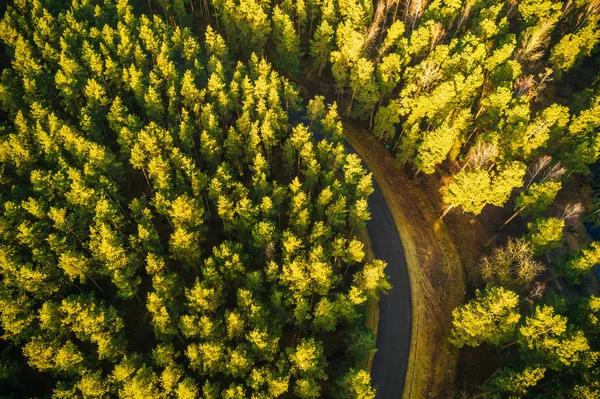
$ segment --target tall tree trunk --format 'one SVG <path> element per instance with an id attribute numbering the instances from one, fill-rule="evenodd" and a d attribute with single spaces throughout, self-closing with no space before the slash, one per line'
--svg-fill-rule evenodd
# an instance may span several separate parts
<path id="1" fill-rule="evenodd" d="M 367 50 L 370 48 L 373 41 L 379 35 L 377 35 L 380 29 L 383 31 L 384 29 L 387 12 L 389 8 L 389 4 L 391 4 L 395 1 L 400 1 L 398 0 L 379 0 L 376 7 L 373 18 L 373 21 L 367 30 L 365 43 L 365 47 Z"/>
<path id="2" fill-rule="evenodd" d="M 355 92 L 353 89 L 352 95 L 349 106 L 348 107 L 347 117 L 351 116 L 350 115 L 351 110 L 353 105 L 353 103 L 355 96 Z"/>
<path id="3" fill-rule="evenodd" d="M 372 111 L 371 113 L 369 126 L 369 130 L 372 130 L 373 124 L 373 118 L 375 111 L 375 109 L 376 105 L 373 105 Z"/>
<path id="4" fill-rule="evenodd" d="M 383 39 L 384 34 L 386 29 L 385 28 L 387 19 L 387 15 L 389 11 L 389 5 L 386 1 L 385 19 L 384 17 L 383 25 L 380 30 L 378 45 L 380 45 Z M 397 3 L 399 3 L 399 0 L 396 0 Z"/>
<path id="5" fill-rule="evenodd" d="M 511 221 L 525 209 L 527 207 L 523 207 L 519 209 L 510 217 L 509 217 L 497 231 L 495 235 L 485 244 L 485 248 L 486 247 L 495 240 L 498 236 L 501 230 Z"/>
<path id="6" fill-rule="evenodd" d="M 104 290 L 102 289 L 93 277 L 89 276 L 87 276 L 92 282 L 100 291 L 101 292 L 104 294 L 105 294 Z"/>
<path id="7" fill-rule="evenodd" d="M 439 219 L 443 219 L 446 215 L 454 206 L 453 204 L 450 204 L 442 214 Z"/>
<path id="8" fill-rule="evenodd" d="M 503 225 L 499 228 L 499 230 L 503 229 L 506 225 L 516 217 L 519 213 L 523 211 L 526 207 L 521 207 L 523 208 L 518 209 L 510 218 L 505 221 Z"/>

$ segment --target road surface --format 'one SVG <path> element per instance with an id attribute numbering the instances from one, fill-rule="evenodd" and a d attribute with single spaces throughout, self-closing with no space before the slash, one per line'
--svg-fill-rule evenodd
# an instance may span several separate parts
<path id="1" fill-rule="evenodd" d="M 396 226 L 387 205 L 379 188 L 374 181 L 374 192 L 369 199 L 369 207 L 371 211 L 371 220 L 366 224 L 371 239 L 375 257 L 387 262 L 386 273 L 390 277 L 389 281 L 393 287 L 387 295 L 383 295 L 380 302 L 380 312 L 379 327 L 377 339 L 377 352 L 374 358 L 371 375 L 373 383 L 377 390 L 377 399 L 398 399 L 402 398 L 408 364 L 412 325 L 411 294 L 407 267 L 402 246 Z"/>
<path id="2" fill-rule="evenodd" d="M 402 399 L 406 376 L 411 342 L 412 322 L 412 307 L 409 276 L 406 261 L 398 232 L 392 215 L 377 183 L 373 181 L 374 192 L 369 198 L 368 202 L 371 213 L 371 218 L 367 226 L 375 257 L 386 262 L 387 266 L 385 270 L 392 288 L 387 295 L 383 295 L 380 302 L 380 315 L 377 342 L 377 349 L 372 367 L 371 374 L 372 381 L 377 390 L 377 399 Z M 346 141 L 345 145 L 348 152 L 356 153 Z M 368 168 L 363 161 L 363 167 Z"/>

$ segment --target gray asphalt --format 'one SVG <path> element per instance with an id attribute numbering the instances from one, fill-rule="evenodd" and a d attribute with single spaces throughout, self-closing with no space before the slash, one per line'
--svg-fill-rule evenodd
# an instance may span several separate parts
<path id="1" fill-rule="evenodd" d="M 412 315 L 410 285 L 407 267 L 403 249 L 397 229 L 387 204 L 376 182 L 374 182 L 374 192 L 369 199 L 369 205 L 371 212 L 371 219 L 367 225 L 376 258 L 383 260 L 387 262 L 386 272 L 393 287 L 387 294 L 382 296 L 380 303 L 380 316 L 377 343 L 377 351 L 375 355 L 371 373 L 372 381 L 377 390 L 377 399 L 402 399 L 408 364 L 412 326 Z"/>
<path id="2" fill-rule="evenodd" d="M 403 395 L 408 365 L 412 328 L 412 307 L 409 276 L 401 240 L 391 213 L 379 187 L 373 178 L 374 193 L 369 197 L 368 203 L 371 213 L 371 218 L 367 224 L 367 229 L 372 242 L 373 251 L 376 258 L 388 262 L 385 271 L 393 288 L 386 294 L 382 296 L 380 303 L 380 314 L 378 334 L 376 343 L 377 349 L 371 371 L 372 382 L 377 391 L 376 399 L 401 399 Z M 347 152 L 356 153 L 349 143 L 345 142 Z M 362 161 L 363 166 L 368 170 L 367 165 Z"/>

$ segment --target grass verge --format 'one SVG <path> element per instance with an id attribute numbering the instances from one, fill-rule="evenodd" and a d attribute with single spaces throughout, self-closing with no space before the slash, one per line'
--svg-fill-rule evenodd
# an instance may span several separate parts
<path id="1" fill-rule="evenodd" d="M 389 152 L 373 135 L 349 120 L 344 120 L 344 130 L 348 141 L 369 168 L 381 190 L 394 219 L 403 247 L 408 267 L 412 299 L 412 334 L 408 368 L 403 399 L 445 397 L 452 391 L 456 375 L 458 351 L 448 343 L 447 338 L 452 319 L 452 309 L 463 302 L 465 295 L 465 279 L 459 256 L 452 238 L 448 233 L 442 221 L 438 220 L 439 213 L 432 205 L 430 199 L 409 180 L 404 171 L 398 168 Z"/>

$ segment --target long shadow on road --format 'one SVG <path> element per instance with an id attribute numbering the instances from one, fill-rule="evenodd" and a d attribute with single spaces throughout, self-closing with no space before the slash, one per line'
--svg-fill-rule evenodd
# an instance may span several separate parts
<path id="1" fill-rule="evenodd" d="M 373 181 L 375 190 L 369 199 L 369 207 L 371 211 L 371 220 L 366 224 L 371 239 L 375 257 L 387 262 L 386 272 L 393 287 L 387 294 L 382 296 L 380 304 L 380 315 L 377 342 L 377 352 L 374 358 L 371 375 L 373 383 L 377 390 L 377 399 L 398 399 L 402 398 L 408 363 L 412 328 L 411 324 L 412 318 L 410 285 L 407 267 L 403 249 L 398 232 L 391 213 L 383 196 L 377 184 Z"/>

